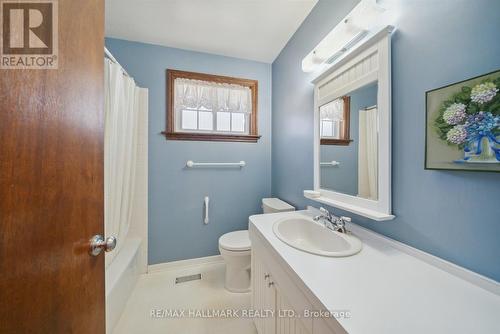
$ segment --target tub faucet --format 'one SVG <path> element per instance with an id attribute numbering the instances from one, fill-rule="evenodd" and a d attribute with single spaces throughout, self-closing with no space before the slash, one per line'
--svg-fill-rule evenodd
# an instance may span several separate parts
<path id="1" fill-rule="evenodd" d="M 330 230 L 342 233 L 346 233 L 347 231 L 345 227 L 346 222 L 350 222 L 352 218 L 342 216 L 340 218 L 321 206 L 320 210 L 321 214 L 313 218 L 314 221 L 322 221 L 324 226 Z"/>

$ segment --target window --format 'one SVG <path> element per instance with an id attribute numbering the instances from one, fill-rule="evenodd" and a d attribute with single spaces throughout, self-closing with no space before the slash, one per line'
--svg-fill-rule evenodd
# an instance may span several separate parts
<path id="1" fill-rule="evenodd" d="M 226 141 L 255 142 L 260 138 L 257 129 L 257 97 L 258 81 L 252 80 L 173 70 L 167 70 L 167 128 L 164 133 L 167 139 L 177 140 Z"/>
<path id="2" fill-rule="evenodd" d="M 320 116 L 320 140 L 322 145 L 348 145 L 352 141 L 350 138 L 350 126 L 349 122 L 350 116 L 350 96 L 344 96 L 328 103 L 319 108 Z"/>

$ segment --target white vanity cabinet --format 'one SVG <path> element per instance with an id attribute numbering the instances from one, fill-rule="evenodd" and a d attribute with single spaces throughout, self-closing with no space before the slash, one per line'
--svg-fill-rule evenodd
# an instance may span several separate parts
<path id="1" fill-rule="evenodd" d="M 252 307 L 257 313 L 254 321 L 259 334 L 311 334 L 312 332 L 307 330 L 303 325 L 301 320 L 294 316 L 301 313 L 294 309 L 288 300 L 276 279 L 263 261 L 254 251 L 252 257 L 253 290 L 252 291 Z"/>
<path id="2" fill-rule="evenodd" d="M 354 256 L 340 258 L 315 255 L 290 246 L 275 233 L 284 221 L 302 220 L 302 224 L 317 214 L 316 210 L 301 211 L 254 215 L 249 218 L 249 233 L 252 249 L 253 309 L 271 309 L 275 311 L 275 318 L 255 318 L 259 334 L 275 333 L 280 334 L 369 334 L 373 333 L 394 334 L 451 333 L 457 334 L 482 333 L 499 333 L 500 292 L 498 283 L 400 243 L 381 236 L 353 224 L 347 225 L 353 234 L 359 236 L 364 245 L 362 251 Z M 286 310 L 296 312 L 300 315 L 306 310 L 322 314 L 300 317 L 287 316 Z M 309 239 L 308 233 L 303 233 L 304 240 Z"/>
<path id="3" fill-rule="evenodd" d="M 252 309 L 257 312 L 254 321 L 259 334 L 342 334 L 346 331 L 334 331 L 328 323 L 326 319 L 308 316 L 308 312 L 321 309 L 312 304 L 295 283 L 293 277 L 281 266 L 268 249 L 260 242 L 256 238 L 252 238 L 252 260 L 251 264 L 252 276 Z"/>
<path id="4" fill-rule="evenodd" d="M 276 334 L 309 334 L 312 332 L 305 327 L 300 319 L 296 318 L 295 313 L 298 313 L 288 301 L 284 293 L 282 293 L 277 287 L 276 304 L 277 312 L 280 312 L 276 316 Z"/>
<path id="5" fill-rule="evenodd" d="M 252 307 L 255 312 L 254 322 L 259 334 L 276 334 L 276 325 L 273 315 L 276 309 L 276 289 L 266 265 L 252 252 L 251 262 L 252 278 Z"/>

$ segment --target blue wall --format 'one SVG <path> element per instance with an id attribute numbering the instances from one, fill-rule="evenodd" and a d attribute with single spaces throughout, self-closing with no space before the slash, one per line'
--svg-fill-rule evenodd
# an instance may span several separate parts
<path id="1" fill-rule="evenodd" d="M 218 238 L 225 232 L 248 228 L 248 216 L 260 212 L 260 198 L 269 197 L 271 190 L 271 65 L 267 64 L 208 54 L 114 39 L 106 39 L 107 47 L 132 76 L 140 86 L 149 88 L 149 263 L 151 264 L 218 254 Z M 255 79 L 259 81 L 259 133 L 263 136 L 258 143 L 235 143 L 168 141 L 160 133 L 165 130 L 166 86 L 166 68 Z M 201 161 L 236 161 L 245 160 L 248 165 L 242 169 L 197 169 L 189 170 L 183 169 L 187 160 Z M 203 225 L 203 199 L 206 194 L 211 197 L 209 225 Z"/>
<path id="2" fill-rule="evenodd" d="M 359 133 L 359 110 L 368 107 L 373 106 L 377 104 L 377 94 L 378 90 L 376 84 L 371 84 L 358 89 L 349 94 L 350 98 L 350 138 L 352 141 L 348 146 L 336 145 L 320 145 L 320 159 L 322 162 L 337 161 L 341 164 L 336 167 L 327 166 L 321 168 L 320 183 L 322 188 L 330 189 L 355 196 L 358 194 L 358 155 Z"/>
<path id="3" fill-rule="evenodd" d="M 500 282 L 500 174 L 488 173 L 424 170 L 425 91 L 489 72 L 500 68 L 500 44 L 497 36 L 500 31 L 500 2 L 493 0 L 470 1 L 466 0 L 392 0 L 385 2 L 401 4 L 401 12 L 392 41 L 393 145 L 393 205 L 395 220 L 381 223 L 354 216 L 356 223 L 492 278 Z M 301 59 L 357 4 L 355 0 L 334 1 L 320 0 L 273 64 L 273 136 L 272 183 L 273 194 L 299 206 L 319 204 L 303 199 L 302 191 L 313 187 L 313 88 L 310 82 L 313 77 L 300 71 Z"/>

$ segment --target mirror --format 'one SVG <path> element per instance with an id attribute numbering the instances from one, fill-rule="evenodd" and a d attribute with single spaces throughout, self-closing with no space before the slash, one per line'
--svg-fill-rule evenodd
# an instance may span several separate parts
<path id="1" fill-rule="evenodd" d="M 389 26 L 368 36 L 354 49 L 345 53 L 342 57 L 332 63 L 312 81 L 314 87 L 314 190 L 304 190 L 304 196 L 314 201 L 354 213 L 378 221 L 390 220 L 396 217 L 392 214 L 391 173 L 391 56 L 391 35 L 393 28 Z"/>
<path id="2" fill-rule="evenodd" d="M 378 82 L 373 82 L 346 94 L 320 106 L 318 110 L 320 124 L 320 150 L 319 154 L 320 164 L 320 188 L 372 200 L 378 200 L 378 125 L 379 121 L 377 104 Z"/>

